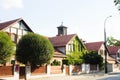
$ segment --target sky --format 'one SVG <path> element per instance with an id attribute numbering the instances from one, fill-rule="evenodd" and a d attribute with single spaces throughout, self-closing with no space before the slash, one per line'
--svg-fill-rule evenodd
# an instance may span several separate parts
<path id="1" fill-rule="evenodd" d="M 106 31 L 107 37 L 111 36 L 115 38 L 120 40 L 120 13 L 114 3 L 114 0 L 0 0 L 0 22 L 8 21 L 11 20 L 19 18 L 23 18 L 23 19 L 30 27 L 34 32 L 45 36 L 52 37 L 57 35 L 57 27 L 61 25 L 61 22 L 63 22 L 63 25 L 67 27 L 68 27 L 68 34 L 77 34 L 81 39 L 86 41 L 87 42 L 92 42 L 103 41 L 104 39 L 104 26 L 106 29 Z M 111 16 L 113 17 L 108 17 Z"/>

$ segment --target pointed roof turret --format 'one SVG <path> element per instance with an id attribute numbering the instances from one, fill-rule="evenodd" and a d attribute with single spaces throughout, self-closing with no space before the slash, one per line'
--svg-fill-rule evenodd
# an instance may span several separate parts
<path id="1" fill-rule="evenodd" d="M 63 22 L 61 22 L 61 24 L 58 28 L 57 26 L 58 30 L 58 36 L 68 35 L 67 34 L 67 27 L 65 26 L 63 26 Z"/>

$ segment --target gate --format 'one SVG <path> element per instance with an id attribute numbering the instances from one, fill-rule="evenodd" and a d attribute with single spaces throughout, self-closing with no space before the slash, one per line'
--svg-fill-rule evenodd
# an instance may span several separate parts
<path id="1" fill-rule="evenodd" d="M 66 75 L 69 75 L 69 66 L 66 66 Z"/>
<path id="2" fill-rule="evenodd" d="M 24 79 L 25 77 L 25 66 L 20 66 L 20 72 L 19 70 L 20 79 Z"/>

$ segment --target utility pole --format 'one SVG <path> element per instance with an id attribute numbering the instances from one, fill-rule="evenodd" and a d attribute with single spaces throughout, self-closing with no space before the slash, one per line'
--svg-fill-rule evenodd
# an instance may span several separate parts
<path id="1" fill-rule="evenodd" d="M 107 52 L 106 47 L 107 49 L 106 42 L 106 22 L 108 18 L 112 17 L 113 16 L 109 16 L 105 18 L 104 25 L 104 50 L 105 62 L 105 73 L 108 73 L 107 66 Z"/>

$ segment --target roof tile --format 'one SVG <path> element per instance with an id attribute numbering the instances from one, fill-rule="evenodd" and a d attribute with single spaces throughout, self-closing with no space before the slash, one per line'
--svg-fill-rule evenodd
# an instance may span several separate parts
<path id="1" fill-rule="evenodd" d="M 116 55 L 117 54 L 119 49 L 120 49 L 120 46 L 108 46 L 108 50 L 110 55 Z"/>
<path id="2" fill-rule="evenodd" d="M 65 46 L 75 35 L 76 37 L 76 34 L 72 34 L 70 35 L 65 35 L 61 36 L 51 37 L 49 39 L 55 48 L 56 47 Z"/>
<path id="3" fill-rule="evenodd" d="M 99 50 L 101 46 L 104 42 L 102 41 L 98 42 L 94 42 L 88 43 L 85 44 L 87 49 L 87 50 L 92 51 L 92 50 L 97 51 Z"/>
<path id="4" fill-rule="evenodd" d="M 21 20 L 21 18 L 20 18 L 18 19 L 17 19 L 5 22 L 1 23 L 0 24 L 0 30 L 1 30 L 11 25 L 17 21 Z"/>

